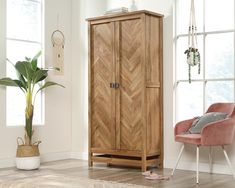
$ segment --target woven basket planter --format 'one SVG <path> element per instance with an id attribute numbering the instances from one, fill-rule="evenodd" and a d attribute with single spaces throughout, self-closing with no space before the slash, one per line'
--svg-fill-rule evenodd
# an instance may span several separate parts
<path id="1" fill-rule="evenodd" d="M 16 157 L 29 157 L 38 156 L 40 155 L 38 145 L 18 145 L 17 150 Z"/>
<path id="2" fill-rule="evenodd" d="M 22 141 L 22 144 L 19 144 L 19 140 L 24 141 L 23 140 L 22 138 L 17 138 L 17 142 L 18 146 L 17 145 L 16 160 L 16 167 L 19 169 L 25 170 L 29 170 L 38 169 L 40 166 L 40 158 L 39 147 L 38 147 L 41 142 L 36 142 L 32 145 L 24 145 L 24 144 Z"/>

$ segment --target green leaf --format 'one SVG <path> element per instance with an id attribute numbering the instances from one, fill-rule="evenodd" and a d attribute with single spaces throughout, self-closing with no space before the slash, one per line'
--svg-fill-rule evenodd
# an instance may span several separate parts
<path id="1" fill-rule="evenodd" d="M 22 85 L 22 86 L 26 91 L 28 87 L 27 84 L 27 83 L 22 75 L 17 71 L 17 75 L 19 80 L 21 81 Z"/>
<path id="2" fill-rule="evenodd" d="M 36 71 L 37 69 L 37 59 L 34 60 L 34 58 L 31 62 L 31 67 L 33 71 Z"/>
<path id="3" fill-rule="evenodd" d="M 4 78 L 0 79 L 0 85 L 14 87 L 19 87 L 25 94 L 26 89 L 27 90 L 23 84 L 20 80 L 14 80 L 10 78 Z"/>
<path id="4" fill-rule="evenodd" d="M 44 80 L 48 75 L 47 72 L 49 71 L 47 70 L 40 69 L 36 71 L 33 75 L 32 80 L 34 84 L 39 82 L 40 81 Z"/>
<path id="5" fill-rule="evenodd" d="M 13 62 L 12 62 L 7 58 L 6 57 L 6 62 L 9 63 L 15 68 L 15 66 Z"/>
<path id="6" fill-rule="evenodd" d="M 19 72 L 16 68 L 14 64 L 7 58 L 6 61 L 12 65 L 16 71 L 16 74 L 18 78 L 21 82 L 22 83 L 22 87 L 26 90 L 27 90 L 27 84 L 24 78 Z"/>
<path id="7" fill-rule="evenodd" d="M 0 85 L 14 87 L 19 87 L 24 93 L 26 90 L 26 89 L 20 80 L 14 80 L 10 78 L 6 77 L 8 78 L 4 78 L 0 79 Z"/>
<path id="8" fill-rule="evenodd" d="M 0 80 L 0 85 L 6 86 L 19 87 L 19 86 L 16 82 L 16 81 L 10 78 L 3 78 L 1 79 Z"/>
<path id="9" fill-rule="evenodd" d="M 39 51 L 33 58 L 31 61 L 31 66 L 33 71 L 36 71 L 37 69 L 37 61 L 38 59 L 41 55 L 41 51 Z"/>
<path id="10" fill-rule="evenodd" d="M 30 62 L 24 61 L 18 61 L 15 66 L 16 70 L 22 75 L 29 81 L 30 81 L 32 80 L 33 70 L 32 70 Z"/>
<path id="11" fill-rule="evenodd" d="M 45 68 L 45 70 L 50 70 L 48 71 L 53 70 L 60 71 L 60 68 L 56 67 L 48 67 L 50 68 Z"/>
<path id="12" fill-rule="evenodd" d="M 48 87 L 56 85 L 61 87 L 66 88 L 62 85 L 54 82 L 47 81 L 49 82 L 47 82 L 38 89 L 37 93 L 42 90 Z"/>
<path id="13" fill-rule="evenodd" d="M 27 93 L 27 89 L 25 85 L 24 86 L 24 82 L 23 84 L 20 80 L 14 80 L 18 86 L 19 88 L 20 86 L 20 88 L 24 93 L 26 91 Z"/>
<path id="14" fill-rule="evenodd" d="M 27 57 L 25 57 L 25 60 L 29 62 L 31 61 L 31 58 Z"/>
<path id="15" fill-rule="evenodd" d="M 36 60 L 37 59 L 41 56 L 42 52 L 41 49 L 33 58 L 32 60 Z"/>

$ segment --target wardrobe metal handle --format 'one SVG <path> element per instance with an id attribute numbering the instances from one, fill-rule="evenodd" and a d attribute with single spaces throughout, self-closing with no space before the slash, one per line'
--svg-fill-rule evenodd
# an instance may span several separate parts
<path id="1" fill-rule="evenodd" d="M 110 83 L 110 88 L 115 88 L 115 83 Z"/>
<path id="2" fill-rule="evenodd" d="M 115 89 L 119 88 L 120 84 L 118 83 L 110 83 L 110 88 L 115 88 Z"/>
<path id="3" fill-rule="evenodd" d="M 115 83 L 115 89 L 119 88 L 120 84 L 119 83 Z"/>

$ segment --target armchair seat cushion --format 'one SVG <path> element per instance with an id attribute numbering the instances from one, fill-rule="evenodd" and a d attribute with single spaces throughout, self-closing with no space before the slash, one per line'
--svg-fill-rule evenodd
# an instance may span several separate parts
<path id="1" fill-rule="evenodd" d="M 180 142 L 186 143 L 190 144 L 201 145 L 201 134 L 182 134 L 180 135 L 176 135 L 175 137 L 175 141 Z"/>

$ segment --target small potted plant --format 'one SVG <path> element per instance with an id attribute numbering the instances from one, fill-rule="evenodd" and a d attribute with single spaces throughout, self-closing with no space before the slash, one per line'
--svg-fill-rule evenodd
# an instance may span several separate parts
<path id="1" fill-rule="evenodd" d="M 198 74 L 200 74 L 200 54 L 197 48 L 193 47 L 190 47 L 183 53 L 187 55 L 188 71 L 189 79 L 189 83 L 191 83 L 191 67 L 198 65 Z"/>
<path id="2" fill-rule="evenodd" d="M 25 60 L 16 62 L 15 65 L 8 60 L 14 67 L 16 71 L 18 79 L 14 79 L 7 77 L 0 79 L 0 85 L 5 86 L 18 87 L 20 91 L 24 93 L 25 97 L 25 102 L 26 106 L 25 111 L 25 132 L 24 139 L 18 137 L 17 140 L 18 145 L 16 155 L 16 167 L 20 169 L 29 170 L 35 169 L 39 168 L 40 164 L 40 155 L 38 146 L 40 143 L 40 141 L 34 143 L 32 138 L 34 130 L 33 129 L 33 125 L 34 105 L 37 94 L 44 89 L 50 86 L 57 85 L 63 87 L 65 87 L 59 84 L 54 82 L 48 81 L 42 82 L 47 78 L 49 70 L 58 70 L 58 68 L 53 68 L 47 69 L 38 67 L 38 59 L 41 54 L 41 50 L 32 58 L 25 58 Z M 39 84 L 39 87 L 34 87 Z"/>

